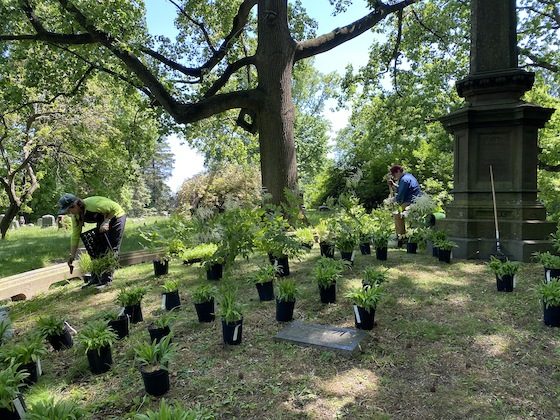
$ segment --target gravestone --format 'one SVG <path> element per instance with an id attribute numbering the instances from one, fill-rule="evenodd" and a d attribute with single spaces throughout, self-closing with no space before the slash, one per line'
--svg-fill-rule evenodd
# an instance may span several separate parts
<path id="1" fill-rule="evenodd" d="M 45 215 L 41 218 L 42 222 L 41 227 L 43 228 L 54 227 L 55 225 L 55 217 L 52 215 Z"/>
<path id="2" fill-rule="evenodd" d="M 36 224 L 38 227 L 42 227 L 42 218 L 38 218 Z"/>
<path id="3" fill-rule="evenodd" d="M 459 258 L 487 258 L 496 252 L 496 240 L 490 170 L 492 166 L 495 187 L 497 213 L 502 251 L 510 258 L 521 261 L 529 261 L 532 252 L 550 249 L 549 234 L 555 230 L 555 224 L 546 221 L 546 209 L 537 199 L 537 131 L 548 121 L 554 110 L 527 103 L 521 100 L 522 95 L 533 86 L 534 74 L 518 68 L 515 0 L 471 0 L 471 50 L 469 75 L 455 85 L 459 94 L 467 100 L 464 107 L 440 119 L 445 128 L 454 138 L 454 175 L 453 202 L 446 208 L 447 218 L 436 222 L 436 227 L 446 231 L 458 245 L 453 254 Z"/>
<path id="4" fill-rule="evenodd" d="M 332 350 L 350 355 L 361 349 L 360 345 L 369 335 L 363 331 L 350 328 L 345 328 L 316 324 L 308 324 L 298 321 L 294 321 L 279 332 L 274 339 L 277 341 L 284 341 L 303 346 L 308 346 L 320 348 L 328 350 Z"/>
<path id="5" fill-rule="evenodd" d="M 20 228 L 20 225 L 18 221 L 14 219 L 14 220 L 11 221 L 10 225 L 10 229 L 12 230 L 16 230 Z"/>

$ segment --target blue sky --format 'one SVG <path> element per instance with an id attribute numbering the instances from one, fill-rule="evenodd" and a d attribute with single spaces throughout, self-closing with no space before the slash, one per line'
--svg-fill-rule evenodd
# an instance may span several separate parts
<path id="1" fill-rule="evenodd" d="M 315 66 L 320 72 L 327 73 L 335 70 L 342 74 L 347 64 L 353 64 L 355 68 L 366 63 L 368 58 L 368 48 L 373 38 L 373 34 L 368 32 L 339 47 L 315 57 Z M 348 24 L 368 13 L 365 1 L 354 1 L 352 6 L 344 14 L 333 17 L 331 13 L 333 9 L 326 0 L 303 0 L 303 4 L 309 15 L 319 23 L 318 34 L 328 32 L 337 27 Z M 203 158 L 187 146 L 181 143 L 180 139 L 173 137 L 169 141 L 176 160 L 172 177 L 168 180 L 168 184 L 175 192 L 184 180 L 203 170 Z M 149 31 L 155 35 L 164 35 L 173 39 L 176 33 L 173 23 L 176 8 L 167 0 L 145 0 L 147 12 L 147 22 Z M 324 114 L 331 122 L 333 135 L 341 128 L 345 126 L 349 116 L 349 110 L 334 110 L 334 102 L 328 103 Z"/>

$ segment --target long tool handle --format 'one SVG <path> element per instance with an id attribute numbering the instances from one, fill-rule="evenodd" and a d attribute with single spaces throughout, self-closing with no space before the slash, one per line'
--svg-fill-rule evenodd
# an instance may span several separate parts
<path id="1" fill-rule="evenodd" d="M 494 216 L 495 225 L 496 237 L 497 247 L 497 251 L 500 252 L 499 232 L 498 223 L 497 213 L 496 198 L 494 185 L 494 181 L 492 165 L 489 166 L 490 170 L 490 174 L 491 186 L 493 202 Z"/>

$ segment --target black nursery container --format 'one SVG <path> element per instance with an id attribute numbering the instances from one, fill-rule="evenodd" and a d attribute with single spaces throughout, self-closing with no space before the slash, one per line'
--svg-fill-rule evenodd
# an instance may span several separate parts
<path id="1" fill-rule="evenodd" d="M 362 255 L 371 255 L 371 248 L 370 243 L 360 243 L 359 247 Z"/>
<path id="2" fill-rule="evenodd" d="M 348 252 L 346 251 L 341 251 L 341 258 L 343 261 L 347 261 L 351 263 L 353 266 L 354 261 L 353 260 L 353 251 Z"/>
<path id="3" fill-rule="evenodd" d="M 242 340 L 242 335 L 243 319 L 229 323 L 226 323 L 222 318 L 222 324 L 223 340 L 225 344 L 234 345 L 239 345 Z"/>
<path id="4" fill-rule="evenodd" d="M 162 293 L 162 294 L 164 301 L 164 305 L 165 309 L 169 311 L 180 306 L 181 304 L 180 298 L 178 290 L 174 290 L 176 291 Z"/>
<path id="5" fill-rule="evenodd" d="M 69 330 L 66 326 L 63 333 L 59 335 L 47 336 L 47 340 L 51 345 L 55 351 L 59 351 L 73 346 L 73 340 Z"/>
<path id="6" fill-rule="evenodd" d="M 438 258 L 440 262 L 450 263 L 451 261 L 451 250 L 447 250 L 439 249 L 438 252 Z"/>
<path id="7" fill-rule="evenodd" d="M 439 256 L 439 248 L 435 246 L 433 246 L 432 249 L 432 256 L 438 258 Z"/>
<path id="8" fill-rule="evenodd" d="M 324 242 L 320 242 L 320 248 L 321 256 L 323 256 L 329 258 L 334 258 L 335 251 L 335 247 L 334 244 Z"/>
<path id="9" fill-rule="evenodd" d="M 83 280 L 85 284 L 90 283 L 92 281 L 93 277 L 91 273 L 84 273 L 82 276 Z"/>
<path id="10" fill-rule="evenodd" d="M 276 300 L 276 320 L 279 322 L 288 322 L 293 320 L 293 316 L 295 301 L 282 301 Z"/>
<path id="11" fill-rule="evenodd" d="M 124 313 L 130 317 L 130 322 L 134 324 L 138 323 L 143 321 L 143 316 L 141 307 L 141 303 L 135 305 L 125 306 Z"/>
<path id="12" fill-rule="evenodd" d="M 14 409 L 10 408 L 6 408 L 4 407 L 0 408 L 0 419 L 5 420 L 17 420 L 24 419 L 27 408 L 24 400 L 23 396 L 19 395 L 16 399 L 12 400 L 15 407 Z"/>
<path id="13" fill-rule="evenodd" d="M 384 261 L 388 260 L 387 259 L 387 247 L 384 247 L 380 248 L 376 248 L 376 256 L 377 260 Z"/>
<path id="14" fill-rule="evenodd" d="M 417 252 L 417 250 L 418 244 L 416 243 L 407 242 L 407 253 L 414 254 L 418 253 Z"/>
<path id="15" fill-rule="evenodd" d="M 140 368 L 144 384 L 145 390 L 149 395 L 156 396 L 160 396 L 165 394 L 170 389 L 169 372 L 166 370 L 162 369 L 151 372 L 147 372 Z"/>
<path id="16" fill-rule="evenodd" d="M 38 380 L 39 375 L 38 362 L 32 361 L 32 362 L 20 365 L 17 370 L 20 371 L 24 371 L 24 370 L 30 375 L 24 379 L 24 383 L 28 385 L 30 385 L 35 384 Z"/>
<path id="17" fill-rule="evenodd" d="M 514 276 L 512 275 L 505 275 L 500 278 L 499 276 L 496 276 L 496 279 L 497 291 L 502 292 L 513 292 L 514 284 Z"/>
<path id="18" fill-rule="evenodd" d="M 560 306 L 547 306 L 549 307 L 544 307 L 544 324 L 548 326 L 555 327 L 560 327 Z"/>
<path id="19" fill-rule="evenodd" d="M 375 309 L 369 311 L 366 309 L 355 305 L 353 306 L 354 310 L 355 326 L 357 329 L 368 330 L 372 330 L 374 326 Z"/>
<path id="20" fill-rule="evenodd" d="M 544 279 L 545 283 L 551 282 L 550 281 L 554 278 L 560 278 L 560 269 L 554 268 L 546 268 L 545 266 L 544 270 L 545 280 Z"/>
<path id="21" fill-rule="evenodd" d="M 206 272 L 207 280 L 212 280 L 216 281 L 221 279 L 223 274 L 223 264 L 216 263 L 218 264 L 213 264 L 209 266 Z"/>
<path id="22" fill-rule="evenodd" d="M 274 299 L 273 281 L 268 281 L 270 282 L 260 283 L 256 283 L 256 287 L 258 292 L 260 301 L 270 301 Z"/>
<path id="23" fill-rule="evenodd" d="M 149 325 L 151 326 L 148 326 L 148 330 L 150 337 L 150 342 L 156 341 L 156 343 L 158 343 L 165 337 L 170 334 L 170 330 L 169 326 L 161 327 L 157 327 L 153 325 Z"/>
<path id="24" fill-rule="evenodd" d="M 125 314 L 120 316 L 115 320 L 108 321 L 108 326 L 117 334 L 117 338 L 120 340 L 128 336 L 129 334 L 129 315 Z"/>
<path id="25" fill-rule="evenodd" d="M 162 276 L 168 274 L 169 265 L 169 261 L 167 260 L 153 260 L 154 273 L 156 277 Z"/>
<path id="26" fill-rule="evenodd" d="M 111 368 L 112 362 L 112 355 L 110 346 L 105 346 L 97 349 L 88 350 L 86 354 L 88 359 L 90 369 L 92 373 L 96 374 L 100 374 L 106 372 Z"/>
<path id="27" fill-rule="evenodd" d="M 274 256 L 271 254 L 269 254 L 269 260 L 271 264 L 273 264 L 277 263 L 279 267 L 278 276 L 280 277 L 284 277 L 290 275 L 289 261 L 287 256 L 278 257 Z"/>
<path id="28" fill-rule="evenodd" d="M 214 299 L 206 302 L 198 303 L 194 304 L 199 322 L 212 322 L 215 318 Z"/>
<path id="29" fill-rule="evenodd" d="M 336 282 L 331 285 L 326 287 L 319 286 L 320 298 L 322 303 L 335 303 L 336 301 Z"/>

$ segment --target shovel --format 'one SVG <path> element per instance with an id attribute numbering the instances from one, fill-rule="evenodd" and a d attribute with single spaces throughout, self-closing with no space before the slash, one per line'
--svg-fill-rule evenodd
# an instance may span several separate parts
<path id="1" fill-rule="evenodd" d="M 506 255 L 502 252 L 501 248 L 499 231 L 497 213 L 496 199 L 494 183 L 493 170 L 492 165 L 489 166 L 490 174 L 491 186 L 493 203 L 494 219 L 495 225 L 496 245 L 496 249 L 497 253 L 496 257 L 502 261 L 506 261 Z"/>

